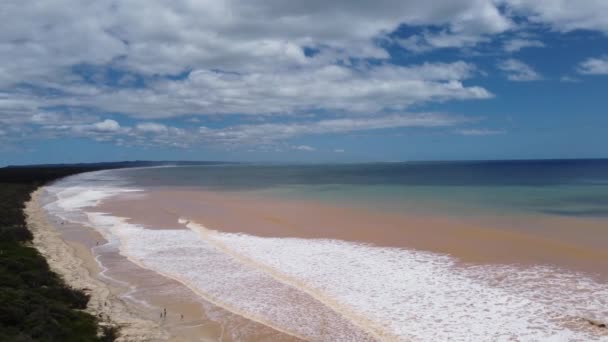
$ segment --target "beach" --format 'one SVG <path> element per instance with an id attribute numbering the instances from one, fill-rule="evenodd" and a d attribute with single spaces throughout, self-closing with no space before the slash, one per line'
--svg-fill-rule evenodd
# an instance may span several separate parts
<path id="1" fill-rule="evenodd" d="M 389 341 L 444 340 L 608 340 L 608 332 L 599 326 L 607 320 L 607 235 L 603 218 L 523 213 L 497 214 L 493 211 L 475 209 L 475 214 L 434 210 L 426 204 L 424 210 L 374 203 L 314 198 L 267 190 L 211 189 L 194 183 L 190 186 L 168 186 L 165 181 L 155 180 L 160 186 L 127 183 L 120 171 L 83 174 L 48 186 L 28 204 L 28 212 L 37 235 L 55 238 L 36 238 L 36 245 L 50 258 L 52 266 L 74 286 L 93 289 L 92 312 L 110 317 L 135 341 L 144 329 L 148 339 L 187 341 L 207 340 L 270 341 L 315 340 Z M 72 257 L 53 258 L 59 248 Z M 141 176 L 141 171 L 128 171 Z"/>
<path id="2" fill-rule="evenodd" d="M 27 216 L 27 223 L 34 236 L 33 244 L 46 259 L 52 270 L 58 274 L 73 288 L 85 290 L 90 296 L 87 311 L 101 318 L 104 323 L 110 325 L 116 324 L 120 327 L 123 340 L 128 341 L 153 341 L 166 339 L 167 335 L 157 322 L 145 320 L 132 313 L 107 285 L 97 279 L 95 275 L 99 274 L 100 269 L 86 245 L 76 242 L 69 243 L 61 237 L 60 232 L 49 221 L 45 212 L 40 203 L 41 188 L 32 194 L 31 201 L 26 204 L 25 212 Z"/>
<path id="3" fill-rule="evenodd" d="M 120 341 L 218 341 L 248 340 L 299 341 L 297 337 L 277 331 L 264 325 L 238 315 L 219 307 L 197 295 L 183 284 L 161 274 L 147 270 L 119 255 L 110 256 L 111 261 L 101 264 L 93 251 L 97 245 L 106 243 L 103 237 L 93 229 L 63 221 L 51 221 L 41 202 L 43 189 L 38 189 L 32 196 L 25 209 L 28 225 L 34 236 L 34 245 L 45 257 L 51 268 L 57 273 L 72 287 L 85 290 L 91 297 L 87 310 L 101 319 L 104 324 L 117 326 L 120 330 Z M 166 317 L 160 317 L 160 313 L 166 311 Z"/>

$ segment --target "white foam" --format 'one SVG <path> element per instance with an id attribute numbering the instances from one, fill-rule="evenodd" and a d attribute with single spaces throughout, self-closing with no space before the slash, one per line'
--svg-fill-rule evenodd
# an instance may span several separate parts
<path id="1" fill-rule="evenodd" d="M 500 341 L 514 340 L 527 340 L 586 341 L 600 337 L 586 328 L 588 324 L 581 317 L 593 318 L 604 322 L 608 320 L 608 287 L 576 274 L 571 274 L 544 267 L 521 269 L 507 266 L 457 267 L 451 258 L 435 254 L 390 248 L 381 248 L 331 240 L 314 240 L 252 237 L 247 235 L 206 232 L 204 236 L 220 242 L 236 253 L 273 270 L 287 281 L 306 285 L 308 290 L 333 300 L 376 323 L 371 328 L 380 328 L 389 334 L 412 340 Z M 504 281 L 496 281 L 498 275 Z"/>
<path id="2" fill-rule="evenodd" d="M 123 219 L 92 212 L 88 214 L 95 227 L 100 227 L 120 237 L 121 245 L 120 252 L 142 266 L 176 279 L 192 288 L 207 299 L 236 313 L 283 331 L 306 339 L 357 340 L 369 340 L 370 338 L 356 328 L 348 321 L 301 291 L 277 281 L 267 274 L 259 270 L 240 263 L 214 246 L 202 240 L 198 233 L 188 230 L 150 230 L 127 223 Z"/>
<path id="3" fill-rule="evenodd" d="M 460 266 L 450 257 L 432 253 L 390 248 L 382 248 L 331 240 L 315 240 L 255 237 L 247 235 L 215 232 L 181 218 L 179 222 L 192 230 L 152 230 L 126 223 L 123 219 L 96 212 L 89 206 L 124 190 L 110 186 L 86 187 L 78 184 L 57 184 L 58 201 L 52 209 L 67 212 L 81 212 L 91 225 L 116 244 L 121 253 L 142 266 L 178 280 L 209 300 L 232 311 L 291 334 L 313 340 L 368 340 L 371 335 L 382 339 L 473 341 L 536 341 L 540 340 L 571 341 L 608 340 L 606 332 L 590 326 L 584 319 L 608 322 L 608 286 L 582 275 L 542 266 L 526 268 L 511 266 Z"/>
<path id="4" fill-rule="evenodd" d="M 92 207 L 97 205 L 103 200 L 116 195 L 126 193 L 141 192 L 141 189 L 118 187 L 117 180 L 107 176 L 101 180 L 97 178 L 104 174 L 103 170 L 98 172 L 86 173 L 69 177 L 64 180 L 45 187 L 46 191 L 56 196 L 58 200 L 46 206 L 55 209 L 62 209 L 65 211 L 75 211 L 87 207 Z M 91 185 L 86 183 L 94 178 L 97 181 Z"/>

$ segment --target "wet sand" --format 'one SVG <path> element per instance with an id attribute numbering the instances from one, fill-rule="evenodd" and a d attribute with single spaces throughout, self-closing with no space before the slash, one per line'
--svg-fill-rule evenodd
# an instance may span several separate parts
<path id="1" fill-rule="evenodd" d="M 52 269 L 62 277 L 72 287 L 84 290 L 92 296 L 87 311 L 101 318 L 102 324 L 120 326 L 120 341 L 232 341 L 239 340 L 262 341 L 266 340 L 279 341 L 299 341 L 295 337 L 281 333 L 264 325 L 244 318 L 206 301 L 181 283 L 136 265 L 115 251 L 100 251 L 107 241 L 91 228 L 56 220 L 49 216 L 41 205 L 42 190 L 38 189 L 33 195 L 26 208 L 28 226 L 34 234 L 34 245 L 44 255 Z M 166 308 L 166 316 L 160 315 Z"/>
<path id="2" fill-rule="evenodd" d="M 286 237 L 336 239 L 390 247 L 410 248 L 449 254 L 467 263 L 492 263 L 501 264 L 550 265 L 583 272 L 593 276 L 608 280 L 608 232 L 605 221 L 600 220 L 543 215 L 527 216 L 510 216 L 464 217 L 437 215 L 427 215 L 371 210 L 360 207 L 348 207 L 335 204 L 291 199 L 287 200 L 243 192 L 213 192 L 198 190 L 150 190 L 141 198 L 118 197 L 101 205 L 98 210 L 122 217 L 129 217 L 131 222 L 148 227 L 186 229 L 177 222 L 178 218 L 186 218 L 211 229 L 227 232 L 244 233 L 264 237 Z"/>

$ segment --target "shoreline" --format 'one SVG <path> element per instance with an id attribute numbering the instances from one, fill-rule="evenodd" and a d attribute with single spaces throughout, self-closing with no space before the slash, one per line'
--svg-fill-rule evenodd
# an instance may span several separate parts
<path id="1" fill-rule="evenodd" d="M 334 240 L 346 243 L 351 240 L 363 248 L 372 247 L 376 244 L 371 241 L 358 241 L 357 237 L 362 238 L 371 237 L 382 238 L 377 242 L 394 243 L 399 245 L 389 247 L 406 247 L 399 244 L 407 242 L 422 226 L 424 232 L 420 232 L 419 237 L 434 237 L 430 242 L 451 242 L 450 238 L 459 234 L 466 233 L 457 243 L 464 241 L 473 233 L 479 233 L 483 226 L 476 226 L 471 230 L 470 221 L 452 222 L 446 217 L 433 219 L 428 217 L 402 217 L 398 219 L 385 213 L 378 213 L 372 216 L 370 212 L 354 212 L 345 208 L 328 207 L 324 205 L 305 205 L 300 201 L 284 201 L 280 203 L 257 197 L 242 196 L 238 193 L 229 195 L 211 192 L 181 192 L 154 191 L 135 196 L 129 195 L 120 195 L 100 201 L 94 206 L 88 204 L 86 209 L 89 223 L 72 226 L 68 224 L 64 226 L 57 223 L 53 226 L 56 230 L 57 238 L 64 241 L 71 248 L 72 256 L 80 250 L 87 251 L 86 246 L 99 260 L 99 266 L 113 270 L 105 275 L 109 279 L 118 281 L 128 279 L 128 284 L 142 287 L 144 291 L 139 293 L 146 303 L 150 303 L 149 308 L 157 308 L 148 311 L 146 316 L 139 316 L 156 319 L 148 313 L 159 313 L 155 310 L 163 307 L 167 300 L 178 300 L 176 291 L 169 293 L 161 293 L 147 273 L 153 273 L 155 278 L 164 278 L 167 284 L 171 281 L 196 294 L 201 302 L 206 301 L 213 306 L 214 302 L 197 291 L 197 286 L 188 286 L 190 281 L 204 280 L 203 284 L 208 284 L 211 279 L 219 279 L 217 284 L 211 284 L 211 291 L 203 286 L 203 294 L 209 292 L 211 299 L 224 292 L 214 292 L 213 286 L 220 285 L 222 281 L 227 279 L 234 285 L 259 291 L 263 290 L 266 286 L 264 282 L 259 282 L 259 277 L 253 282 L 246 283 L 248 278 L 229 278 L 234 274 L 240 274 L 241 270 L 228 267 L 203 268 L 199 266 L 204 259 L 197 259 L 197 256 L 207 255 L 208 250 L 195 243 L 197 239 L 192 238 L 192 233 L 201 234 L 201 229 L 192 226 L 188 223 L 199 224 L 207 228 L 208 220 L 217 223 L 210 226 L 210 229 L 217 229 L 219 225 L 229 229 L 219 229 L 229 234 L 219 233 L 218 237 L 239 244 L 238 237 L 243 236 L 247 241 L 264 244 L 269 241 L 255 236 L 264 236 L 277 238 L 295 236 L 296 240 L 307 241 L 313 248 L 326 248 L 319 245 L 327 246 L 322 239 L 330 239 L 334 236 L 323 236 L 327 234 L 337 234 Z M 348 315 L 334 305 L 327 305 L 326 301 L 311 294 L 307 289 L 281 277 L 277 278 L 272 276 L 272 268 L 263 268 L 262 273 L 266 278 L 270 277 L 282 284 L 292 287 L 315 300 L 321 303 L 341 318 L 353 324 L 358 330 L 364 327 L 359 325 L 360 321 Z M 242 266 L 249 264 L 237 256 L 248 258 L 247 253 L 256 253 L 254 249 L 246 249 L 242 251 L 231 250 L 239 255 L 233 255 L 221 247 L 222 261 L 227 257 Z M 241 322 L 252 321 L 250 315 L 256 311 L 242 311 L 248 314 L 244 317 L 225 305 L 215 303 L 221 309 L 241 318 Z M 226 317 L 222 316 L 219 320 L 216 315 L 215 322 L 221 322 L 221 339 L 225 331 L 233 335 L 233 328 L 240 329 L 238 325 L 225 324 Z M 353 254 L 353 262 L 343 266 L 354 267 L 351 275 L 357 272 L 359 265 L 367 265 L 361 261 L 366 261 L 368 257 L 360 258 L 363 254 Z M 492 229 L 492 234 L 480 236 L 484 239 L 492 241 L 502 241 L 505 236 L 500 230 Z M 312 265 L 322 260 L 313 261 L 320 254 L 310 255 L 305 254 L 300 257 L 293 261 L 302 260 L 308 260 L 312 257 Z M 184 254 L 173 254 L 182 247 L 196 257 L 187 259 L 183 259 Z M 427 260 L 422 263 L 409 265 L 419 272 L 434 271 L 423 267 Z M 96 247 L 100 236 L 97 231 L 106 235 L 111 242 Z M 262 325 L 271 330 L 273 325 L 264 324 L 258 321 L 256 325 L 250 325 L 254 329 L 260 329 Z M 69 243 L 75 241 L 84 241 L 83 248 L 75 248 Z M 382 265 L 392 265 L 391 260 L 383 260 L 380 254 L 372 253 L 371 256 L 387 262 Z M 132 263 L 132 267 L 121 267 L 117 259 L 124 259 L 125 263 Z M 458 225 L 447 230 L 440 223 L 444 222 L 446 218 L 451 226 Z M 256 262 L 250 270 L 255 271 L 260 265 L 264 266 L 264 262 Z M 181 308 L 176 312 L 170 303 L 167 307 L 172 314 L 182 312 Z M 36 204 L 34 199 L 39 200 L 39 191 L 28 205 L 28 211 L 31 204 Z M 238 333 L 232 336 L 234 340 L 243 340 L 243 336 Z M 255 230 L 257 234 L 248 237 L 238 233 L 247 233 L 251 234 L 251 230 Z M 149 299 L 155 296 L 161 299 L 161 305 Z M 228 278 L 214 270 L 227 270 Z M 365 307 L 358 307 L 355 301 L 353 309 L 366 311 Z M 452 267 L 447 267 L 437 275 L 447 274 L 445 270 L 452 271 Z M 191 336 L 199 336 L 201 330 L 191 331 Z M 160 249 L 148 249 L 159 241 Z M 197 262 L 196 267 L 188 267 L 186 262 Z M 109 228 L 113 235 L 119 239 L 115 240 L 106 233 Z M 261 250 L 267 251 L 274 247 L 272 243 Z M 143 264 L 138 263 L 139 258 L 146 258 L 147 262 Z M 290 239 L 281 239 L 281 243 L 291 244 Z M 396 249 L 381 249 L 388 253 L 396 252 Z M 459 250 L 466 250 L 467 245 L 458 245 Z M 431 286 L 439 279 L 428 279 Z M 177 241 L 176 245 L 167 245 L 168 241 Z M 54 216 L 50 215 L 48 224 L 52 224 Z M 120 296 L 131 304 L 132 297 L 127 300 L 126 296 Z M 514 300 L 521 300 L 518 294 L 514 294 Z M 436 291 L 444 291 L 441 283 Z M 139 252 L 134 254 L 130 251 L 133 247 Z M 406 239 L 398 240 L 394 238 L 398 235 Z M 447 305 L 451 305 L 450 299 L 445 297 Z M 386 325 L 393 321 L 387 316 Z M 38 214 L 42 215 L 43 208 L 39 207 Z M 375 322 L 382 322 L 381 318 L 375 317 Z M 201 278 L 197 275 L 205 275 L 209 280 Z M 372 296 L 375 290 L 375 282 L 372 286 Z M 373 335 L 379 336 L 366 329 L 362 329 Z M 326 250 L 321 250 L 320 255 L 325 255 Z M 381 274 L 391 274 L 389 266 L 387 272 Z M 278 308 L 283 306 L 274 304 L 273 308 Z M 358 245 L 350 243 L 348 248 Z M 214 261 L 224 265 L 210 255 Z M 512 243 L 522 241 L 516 238 Z M 388 283 L 399 285 L 398 281 Z M 560 252 L 561 247 L 552 252 Z M 248 336 L 247 340 L 257 340 Z M 245 282 L 235 281 L 239 279 L 244 279 Z M 436 234 L 443 231 L 446 235 Z M 405 265 L 410 261 L 402 260 Z M 246 248 L 252 245 L 240 245 Z M 373 305 L 370 310 L 377 310 Z M 337 228 L 331 231 L 332 225 Z M 495 291 L 488 287 L 487 291 Z M 466 282 L 460 285 L 468 286 Z M 271 294 L 276 298 L 276 292 Z M 87 193 L 81 195 L 86 198 Z M 347 233 L 356 235 L 342 235 Z M 298 249 L 291 249 L 292 253 Z M 286 272 L 283 276 L 290 276 Z M 161 313 L 161 327 L 163 322 Z M 209 322 L 202 319 L 202 323 Z M 259 337 L 258 330 L 254 330 Z M 313 279 L 322 279 L 317 276 Z M 285 300 L 282 304 L 290 302 Z M 230 233 L 230 228 L 235 230 Z M 459 308 L 453 307 L 458 312 Z M 87 229 L 92 232 L 86 233 Z M 293 298 L 288 296 L 284 299 Z M 356 250 L 360 252 L 359 246 Z M 296 236 L 301 234 L 306 236 Z M 377 279 L 382 277 L 372 277 Z M 166 328 L 176 328 L 170 326 Z M 121 249 L 116 248 L 120 245 Z M 367 324 L 363 325 L 369 328 Z M 95 237 L 91 238 L 94 233 Z M 212 244 L 217 247 L 216 243 Z"/>
<path id="2" fill-rule="evenodd" d="M 603 283 L 607 276 L 605 272 L 595 273 L 602 270 L 606 259 L 598 262 L 597 257 L 606 255 L 605 251 L 594 249 L 585 240 L 565 241 L 563 236 L 556 240 L 546 235 L 579 222 L 579 229 L 598 230 L 598 224 L 589 220 L 544 217 L 532 222 L 532 228 L 539 224 L 538 231 L 529 232 L 498 226 L 473 225 L 468 219 L 452 221 L 450 217 L 431 217 L 393 216 L 386 213 L 355 212 L 350 208 L 340 208 L 294 200 L 280 201 L 235 193 L 231 194 L 201 191 L 150 191 L 135 201 L 127 196 L 120 196 L 99 205 L 98 209 L 115 217 L 120 217 L 130 224 L 138 225 L 153 234 L 157 231 L 183 230 L 187 228 L 200 234 L 202 239 L 212 243 L 226 254 L 244 264 L 260 269 L 278 281 L 294 287 L 325 305 L 371 335 L 382 340 L 388 337 L 383 331 L 374 329 L 375 324 L 364 324 L 357 315 L 351 316 L 342 304 L 330 302 L 331 296 L 317 296 L 314 287 L 305 286 L 289 274 L 260 262 L 256 262 L 241 251 L 223 247 L 222 238 L 228 237 L 229 241 L 236 242 L 233 238 L 241 236 L 248 240 L 279 239 L 287 243 L 294 240 L 309 241 L 313 246 L 326 241 L 339 241 L 352 245 L 408 250 L 413 251 L 407 237 L 417 232 L 421 242 L 440 248 L 451 247 L 456 253 L 446 253 L 440 250 L 438 256 L 455 257 L 454 270 L 473 269 L 478 266 L 497 266 L 497 272 L 510 271 L 489 282 L 502 282 L 507 274 L 521 270 L 534 270 L 538 266 L 540 284 L 547 285 L 543 279 L 557 277 L 562 272 L 589 276 Z M 593 317 L 578 313 L 564 316 L 565 325 L 580 333 L 587 332 L 604 336 L 606 332 L 590 330 L 584 325 L 594 321 L 604 322 Z M 506 254 L 492 247 L 500 245 L 507 250 L 520 244 L 518 251 L 527 253 Z M 526 218 L 517 218 L 508 223 L 526 222 Z M 207 234 L 218 235 L 220 240 L 208 239 Z M 558 305 L 554 309 L 559 315 L 563 308 Z M 381 238 L 374 241 L 359 238 Z M 262 250 L 267 251 L 274 247 L 269 245 Z M 413 248 L 424 253 L 425 249 Z M 430 247 L 430 253 L 438 253 Z M 516 291 L 515 298 L 520 298 Z"/>
<path id="3" fill-rule="evenodd" d="M 45 258 L 53 271 L 61 276 L 68 285 L 74 288 L 84 290 L 90 297 L 86 311 L 98 317 L 103 325 L 116 325 L 120 329 L 117 341 L 163 341 L 168 340 L 169 336 L 167 332 L 156 323 L 142 318 L 130 311 L 122 300 L 113 294 L 109 286 L 92 276 L 90 270 L 83 264 L 96 262 L 85 256 L 85 251 L 71 246 L 61 238 L 61 234 L 48 220 L 43 208 L 39 203 L 43 186 L 31 193 L 31 200 L 26 203 L 24 210 L 28 227 L 34 236 L 33 245 Z M 86 246 L 82 245 L 81 248 L 87 250 Z"/>
<path id="4" fill-rule="evenodd" d="M 26 206 L 27 221 L 34 236 L 34 245 L 46 259 L 52 269 L 58 274 L 72 287 L 82 289 L 92 296 L 86 311 L 98 317 L 106 324 L 113 324 L 121 328 L 118 341 L 231 341 L 240 340 L 233 333 L 242 327 L 249 330 L 248 340 L 259 341 L 273 340 L 289 342 L 301 339 L 263 323 L 241 315 L 236 311 L 212 301 L 192 289 L 187 283 L 144 266 L 135 260 L 122 255 L 118 251 L 94 253 L 95 248 L 104 246 L 105 239 L 93 228 L 78 224 L 73 227 L 65 226 L 69 231 L 60 231 L 59 227 L 51 222 L 47 212 L 40 203 L 43 187 L 35 191 Z M 165 307 L 165 317 L 159 319 L 157 315 Z M 109 281 L 104 281 L 96 277 L 103 277 Z"/>

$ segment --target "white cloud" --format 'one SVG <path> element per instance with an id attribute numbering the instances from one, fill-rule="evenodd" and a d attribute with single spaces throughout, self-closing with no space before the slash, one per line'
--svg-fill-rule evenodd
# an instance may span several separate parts
<path id="1" fill-rule="evenodd" d="M 334 152 L 337 153 L 343 153 L 346 151 L 343 149 L 334 149 Z"/>
<path id="2" fill-rule="evenodd" d="M 194 142 L 186 130 L 147 121 L 180 116 L 219 116 L 227 114 L 246 114 L 256 116 L 289 115 L 293 122 L 284 124 L 242 125 L 206 132 L 219 142 L 227 139 L 238 140 L 237 134 L 256 135 L 257 130 L 275 130 L 279 138 L 295 134 L 317 134 L 332 131 L 324 126 L 334 122 L 336 133 L 360 128 L 359 122 L 371 127 L 391 127 L 387 120 L 401 128 L 409 120 L 388 114 L 408 111 L 418 104 L 456 100 L 488 99 L 494 95 L 488 90 L 475 84 L 476 66 L 463 61 L 398 66 L 391 64 L 389 53 L 378 41 L 385 41 L 401 24 L 416 29 L 420 34 L 398 39 L 399 44 L 409 50 L 422 51 L 439 48 L 473 47 L 500 37 L 507 31 L 520 32 L 531 22 L 546 25 L 556 31 L 587 29 L 608 33 L 608 1 L 528 0 L 430 0 L 328 1 L 238 0 L 165 1 L 157 0 L 107 1 L 58 0 L 43 2 L 3 0 L 0 15 L 3 28 L 0 32 L 0 123 L 7 136 L 27 136 L 31 130 L 40 129 L 48 136 L 73 133 L 103 139 L 120 134 L 125 144 L 156 143 L 186 145 Z M 508 60 L 500 65 L 512 80 L 532 80 L 542 78 L 531 67 L 518 60 Z M 509 52 L 525 48 L 544 44 L 523 34 L 503 46 Z M 146 121 L 130 127 L 122 127 L 114 120 L 99 121 L 106 113 L 123 114 Z M 604 58 L 582 62 L 579 72 L 602 74 Z M 344 119 L 329 119 L 308 123 L 298 123 L 304 113 L 331 113 Z M 121 75 L 117 81 L 108 76 L 107 68 Z M 376 118 L 362 117 L 377 112 Z"/>
<path id="3" fill-rule="evenodd" d="M 455 14 L 447 28 L 439 32 L 432 32 L 424 31 L 423 33 L 396 40 L 400 45 L 406 49 L 417 52 L 422 52 L 438 48 L 450 47 L 455 48 L 471 47 L 487 41 L 498 34 L 511 30 L 524 30 L 527 23 L 516 25 L 510 18 L 517 17 L 519 21 L 524 20 L 530 23 L 545 25 L 556 31 L 565 32 L 582 29 L 602 32 L 608 34 L 608 1 L 602 0 L 583 0 L 579 1 L 565 0 L 495 0 L 493 1 L 478 1 L 479 8 L 477 12 L 462 16 Z M 527 47 L 544 47 L 542 41 L 517 38 L 506 42 L 503 48 L 508 52 L 515 52 Z M 482 18 L 496 21 L 492 24 L 486 22 Z M 497 6 L 505 9 L 501 12 L 497 10 Z"/>
<path id="4" fill-rule="evenodd" d="M 121 127 L 118 122 L 115 121 L 115 120 L 107 119 L 106 120 L 88 125 L 87 126 L 83 126 L 85 130 L 89 130 L 91 131 L 103 133 L 110 133 L 120 131 Z"/>
<path id="5" fill-rule="evenodd" d="M 470 136 L 479 136 L 498 135 L 507 133 L 503 130 L 487 129 L 482 128 L 480 129 L 463 129 L 457 130 L 454 132 L 461 135 Z"/>
<path id="6" fill-rule="evenodd" d="M 578 69 L 579 73 L 583 74 L 592 75 L 608 75 L 608 56 L 603 56 L 598 58 L 590 58 L 580 63 Z"/>
<path id="7" fill-rule="evenodd" d="M 368 58 L 387 58 L 387 52 L 374 44 L 372 40 L 393 31 L 401 24 L 416 26 L 434 25 L 447 27 L 447 34 L 481 34 L 502 32 L 510 26 L 510 20 L 501 14 L 494 2 L 489 0 L 437 0 L 424 2 L 391 0 L 375 2 L 339 0 L 330 3 L 318 0 L 294 3 L 275 0 L 249 0 L 185 1 L 136 0 L 125 2 L 101 1 L 57 0 L 45 5 L 27 4 L 13 0 L 4 0 L 0 20 L 5 24 L 0 37 L 0 57 L 12 64 L 0 63 L 3 69 L 1 82 L 21 81 L 25 78 L 49 78 L 62 73 L 62 68 L 84 63 L 97 65 L 112 62 L 124 68 L 146 74 L 177 74 L 188 68 L 216 69 L 246 71 L 274 69 L 288 66 L 327 63 L 328 59 Z M 322 50 L 317 58 L 307 58 L 302 50 L 306 46 Z"/>
<path id="8" fill-rule="evenodd" d="M 167 126 L 162 124 L 151 122 L 143 122 L 145 123 L 140 123 L 136 125 L 136 129 L 139 131 L 146 133 L 163 133 L 167 131 L 168 130 Z"/>
<path id="9" fill-rule="evenodd" d="M 529 65 L 519 60 L 515 59 L 508 59 L 503 61 L 498 64 L 498 68 L 507 73 L 507 78 L 512 81 L 533 81 L 542 79 L 542 76 L 538 73 Z"/>
<path id="10" fill-rule="evenodd" d="M 92 130 L 99 132 L 114 132 L 119 130 L 120 126 L 116 121 L 107 119 L 106 120 L 91 125 Z"/>
<path id="11" fill-rule="evenodd" d="M 532 47 L 545 47 L 545 44 L 541 41 L 533 39 L 514 38 L 504 42 L 503 49 L 507 52 L 516 52 L 522 49 Z"/>
<path id="12" fill-rule="evenodd" d="M 397 39 L 396 41 L 401 47 L 414 52 L 427 52 L 435 49 L 448 48 L 459 48 L 472 47 L 480 43 L 489 41 L 488 36 L 484 35 L 442 32 L 440 33 L 426 33 L 418 35 L 413 35 L 403 39 Z"/>
<path id="13" fill-rule="evenodd" d="M 466 86 L 461 82 L 475 75 L 475 66 L 459 61 L 451 63 L 426 63 L 408 66 L 380 65 L 355 68 L 333 65 L 271 73 L 249 73 L 237 74 L 206 70 L 193 70 L 185 80 L 157 80 L 144 89 L 131 88 L 121 89 L 100 88 L 98 92 L 87 94 L 74 93 L 69 96 L 40 99 L 38 106 L 51 106 L 66 105 L 91 107 L 110 112 L 124 113 L 134 117 L 151 119 L 190 115 L 194 113 L 205 115 L 226 114 L 291 114 L 317 110 L 329 110 L 349 113 L 366 113 L 387 110 L 403 110 L 412 105 L 432 101 L 479 99 L 492 98 L 492 94 L 484 88 L 476 86 Z"/>
<path id="14" fill-rule="evenodd" d="M 464 123 L 476 121 L 476 119 L 453 115 L 430 113 L 421 113 L 417 114 L 399 114 L 359 117 L 353 117 L 290 122 L 243 124 L 216 128 L 200 127 L 196 129 L 185 129 L 149 122 L 138 123 L 133 127 L 123 126 L 115 120 L 107 119 L 89 124 L 83 124 L 71 126 L 48 125 L 44 126 L 49 136 L 63 136 L 74 135 L 102 141 L 113 142 L 122 146 L 152 146 L 159 145 L 181 147 L 187 147 L 202 143 L 228 146 L 239 145 L 255 145 L 259 146 L 270 145 L 278 146 L 292 138 L 302 136 L 328 134 L 346 134 L 354 132 L 395 128 L 417 127 L 422 128 L 452 127 Z M 316 148 L 306 145 L 295 145 L 293 149 L 304 151 L 312 151 Z M 334 149 L 336 153 L 345 152 L 341 149 Z"/>
<path id="15" fill-rule="evenodd" d="M 453 127 L 463 124 L 477 121 L 477 119 L 454 115 L 431 113 L 420 113 L 416 114 L 397 114 L 357 117 L 351 117 L 291 122 L 284 122 L 245 124 L 240 124 L 218 128 L 199 127 L 198 129 L 174 127 L 151 122 L 141 122 L 132 127 L 122 125 L 115 120 L 109 119 L 88 124 L 66 125 L 56 125 L 52 123 L 42 127 L 46 137 L 78 136 L 106 142 L 111 142 L 121 146 L 167 146 L 184 148 L 203 143 L 221 146 L 270 146 L 274 148 L 282 146 L 292 138 L 303 136 L 330 134 L 346 134 L 355 132 L 397 128 L 428 128 Z M 23 135 L 20 139 L 43 138 L 40 134 L 27 136 L 27 125 L 16 130 Z M 308 145 L 294 145 L 291 149 L 302 151 L 313 151 L 317 149 Z M 344 149 L 334 149 L 334 153 L 343 153 Z M 16 132 L 5 132 L 5 137 Z M 473 130 L 468 134 L 476 134 Z"/>
<path id="16" fill-rule="evenodd" d="M 351 61 L 363 58 L 385 59 L 390 56 L 377 42 L 402 24 L 414 26 L 437 25 L 446 28 L 445 34 L 426 39 L 437 45 L 454 45 L 445 41 L 505 31 L 511 24 L 491 0 L 437 0 L 429 2 L 386 0 L 376 3 L 340 0 L 330 3 L 318 0 L 295 4 L 281 1 L 185 1 L 134 0 L 129 2 L 58 0 L 43 5 L 7 0 L 1 5 L 0 20 L 5 27 L 0 34 L 0 89 L 12 89 L 17 84 L 27 83 L 36 87 L 16 93 L 22 102 L 20 110 L 35 113 L 46 107 L 88 108 L 91 112 L 118 113 L 149 120 L 184 115 L 246 114 L 295 114 L 313 110 L 362 113 L 405 109 L 423 102 L 490 98 L 492 93 L 481 87 L 461 83 L 474 73 L 474 66 L 465 62 L 424 64 L 402 67 L 382 63 L 376 67 Z M 116 88 L 103 84 L 110 79 L 103 72 L 107 66 L 125 73 L 117 82 L 122 87 Z M 163 77 L 183 73 L 192 70 L 185 80 Z M 138 80 L 134 75 L 142 76 L 143 87 L 129 87 Z M 305 56 L 304 48 L 315 49 L 314 56 Z M 87 70 L 84 75 L 74 73 L 75 68 Z M 85 82 L 86 78 L 95 80 L 93 84 Z"/>
<path id="17" fill-rule="evenodd" d="M 299 146 L 294 146 L 293 149 L 301 151 L 311 152 L 316 150 L 317 149 L 308 145 L 297 145 Z"/>
<path id="18" fill-rule="evenodd" d="M 504 4 L 511 10 L 514 11 L 516 15 L 520 15 L 535 23 L 545 24 L 557 31 L 566 32 L 580 29 L 593 30 L 608 33 L 608 1 L 602 0 L 581 0 L 577 1 L 567 0 L 500 0 L 496 2 Z"/>
<path id="19" fill-rule="evenodd" d="M 360 131 L 394 128 L 415 127 L 428 127 L 426 128 L 453 126 L 472 120 L 458 116 L 428 113 L 429 114 L 400 114 L 371 117 L 330 119 L 292 123 L 269 123 L 249 125 L 240 125 L 217 129 L 205 127 L 200 127 L 199 132 L 203 140 L 229 144 L 248 142 L 255 142 L 259 144 L 270 143 L 299 136 L 306 135 L 346 133 Z"/>

